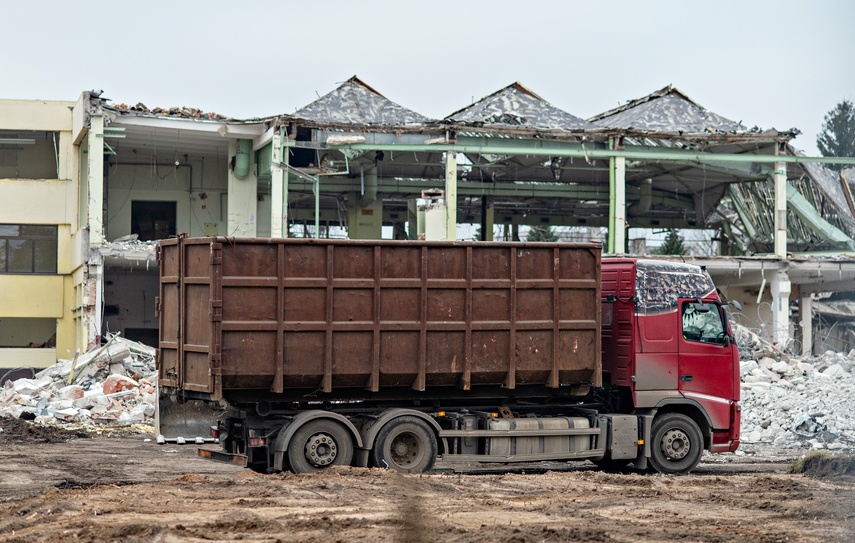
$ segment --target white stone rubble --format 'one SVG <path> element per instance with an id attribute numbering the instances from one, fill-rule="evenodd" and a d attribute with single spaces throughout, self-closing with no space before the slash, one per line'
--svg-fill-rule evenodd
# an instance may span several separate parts
<path id="1" fill-rule="evenodd" d="M 735 326 L 735 333 L 740 352 L 740 363 L 742 407 L 742 442 L 749 448 L 753 445 L 780 450 L 817 449 L 842 450 L 855 450 L 855 354 L 855 350 L 847 354 L 828 351 L 818 356 L 792 357 L 780 351 L 742 326 Z"/>
<path id="2" fill-rule="evenodd" d="M 154 348 L 115 335 L 109 338 L 106 344 L 71 360 L 62 360 L 36 374 L 35 378 L 9 381 L 0 389 L 0 416 L 27 418 L 42 423 L 73 423 L 85 425 L 120 424 L 153 424 L 155 410 L 157 377 Z"/>

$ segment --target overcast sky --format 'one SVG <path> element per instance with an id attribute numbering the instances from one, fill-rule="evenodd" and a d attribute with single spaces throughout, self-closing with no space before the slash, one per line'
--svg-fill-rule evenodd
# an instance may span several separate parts
<path id="1" fill-rule="evenodd" d="M 855 1 L 761 0 L 697 2 L 612 0 L 608 1 L 476 0 L 409 2 L 402 0 L 350 1 L 163 1 L 90 3 L 30 0 L 4 4 L 0 37 L 0 98 L 76 100 L 82 90 L 102 89 L 113 102 L 163 107 L 188 106 L 241 118 L 290 113 L 330 91 L 354 74 L 390 99 L 427 116 L 440 118 L 517 80 L 554 105 L 584 119 L 672 84 L 709 110 L 750 127 L 802 130 L 794 146 L 817 156 L 815 140 L 825 114 L 843 99 L 855 99 Z"/>

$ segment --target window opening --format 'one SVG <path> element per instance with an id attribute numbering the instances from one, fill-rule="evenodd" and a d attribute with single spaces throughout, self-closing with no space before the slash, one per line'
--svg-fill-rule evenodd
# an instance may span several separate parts
<path id="1" fill-rule="evenodd" d="M 51 225 L 38 225 L 0 224 L 0 273 L 15 274 L 57 274 L 57 247 L 58 227 Z"/>

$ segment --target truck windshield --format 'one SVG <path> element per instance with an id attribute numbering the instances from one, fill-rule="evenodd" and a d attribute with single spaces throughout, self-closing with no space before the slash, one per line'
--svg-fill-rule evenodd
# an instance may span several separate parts
<path id="1" fill-rule="evenodd" d="M 684 302 L 682 308 L 682 320 L 683 336 L 685 340 L 711 343 L 724 344 L 726 334 L 724 329 L 719 307 L 713 304 L 698 304 L 694 302 Z"/>

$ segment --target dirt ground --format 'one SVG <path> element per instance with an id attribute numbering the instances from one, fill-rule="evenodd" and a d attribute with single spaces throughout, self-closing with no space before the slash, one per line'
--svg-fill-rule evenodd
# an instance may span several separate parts
<path id="1" fill-rule="evenodd" d="M 344 468 L 313 475 L 262 474 L 196 457 L 196 445 L 158 445 L 139 436 L 81 438 L 77 433 L 52 429 L 41 435 L 0 418 L 0 536 L 0 542 L 124 541 L 193 542 L 225 541 L 390 542 L 554 542 L 575 541 L 620 542 L 684 541 L 774 543 L 855 541 L 855 477 L 816 479 L 785 473 L 787 462 L 727 457 L 703 463 L 695 473 L 685 476 L 602 473 L 585 463 L 538 465 L 512 470 L 485 469 L 479 474 L 463 473 L 446 464 L 430 474 L 406 476 L 379 469 Z"/>

